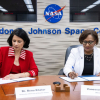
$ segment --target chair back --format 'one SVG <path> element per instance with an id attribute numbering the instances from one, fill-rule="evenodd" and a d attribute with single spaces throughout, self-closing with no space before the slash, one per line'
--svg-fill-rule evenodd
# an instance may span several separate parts
<path id="1" fill-rule="evenodd" d="M 64 65 L 65 65 L 70 53 L 72 48 L 76 48 L 80 46 L 81 45 L 71 45 L 73 46 L 69 46 L 66 51 L 65 58 L 65 60 Z"/>
<path id="2" fill-rule="evenodd" d="M 82 45 L 71 45 L 73 46 L 69 46 L 66 51 L 64 64 L 65 65 L 70 53 L 72 48 L 75 48 L 80 46 Z M 63 71 L 63 67 L 59 72 L 58 75 L 64 75 Z"/>

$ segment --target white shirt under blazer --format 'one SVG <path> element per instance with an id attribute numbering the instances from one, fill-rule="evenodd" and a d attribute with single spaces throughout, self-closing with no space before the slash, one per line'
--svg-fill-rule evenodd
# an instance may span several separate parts
<path id="1" fill-rule="evenodd" d="M 74 71 L 77 73 L 78 73 L 79 76 L 81 76 L 83 72 L 84 66 L 84 50 L 83 46 L 83 45 L 76 48 L 72 48 L 72 49 L 69 56 L 63 69 L 64 74 L 67 76 L 68 76 L 68 73 Z M 100 71 L 100 48 L 98 48 L 94 46 L 93 51 L 94 51 L 93 54 L 94 52 L 93 56 L 94 62 L 94 66 L 93 75 L 97 75 Z"/>

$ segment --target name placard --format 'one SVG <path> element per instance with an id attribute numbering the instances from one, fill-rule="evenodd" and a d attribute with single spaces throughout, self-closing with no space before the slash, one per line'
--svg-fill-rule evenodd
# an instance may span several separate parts
<path id="1" fill-rule="evenodd" d="M 25 87 L 15 88 L 16 99 L 17 98 L 23 98 L 34 97 L 47 96 L 52 96 L 51 86 L 49 85 L 45 85 L 47 86 L 37 86 L 29 87 Z"/>
<path id="2" fill-rule="evenodd" d="M 81 85 L 81 95 L 85 95 L 96 96 L 100 96 L 100 86 L 96 86 L 88 85 Z"/>

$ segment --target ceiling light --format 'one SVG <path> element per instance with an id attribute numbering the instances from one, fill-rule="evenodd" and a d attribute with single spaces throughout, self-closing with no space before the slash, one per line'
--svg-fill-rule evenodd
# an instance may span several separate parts
<path id="1" fill-rule="evenodd" d="M 84 9 L 80 12 L 85 12 L 90 9 Z"/>
<path id="2" fill-rule="evenodd" d="M 29 9 L 28 8 L 29 12 L 34 12 L 34 9 Z"/>
<path id="3" fill-rule="evenodd" d="M 95 7 L 97 5 L 91 5 L 87 7 L 89 9 Z"/>
<path id="4" fill-rule="evenodd" d="M 0 10 L 4 12 L 9 12 L 5 9 L 0 9 Z"/>
<path id="5" fill-rule="evenodd" d="M 3 9 L 2 5 L 1 7 L 0 5 L 0 9 Z"/>
<path id="6" fill-rule="evenodd" d="M 25 4 L 32 4 L 31 0 L 24 0 Z"/>
<path id="7" fill-rule="evenodd" d="M 96 4 L 100 4 L 100 0 L 97 1 L 92 4 L 98 5 Z"/>
<path id="8" fill-rule="evenodd" d="M 31 5 L 26 5 L 28 9 L 29 8 L 33 8 L 33 6 Z"/>

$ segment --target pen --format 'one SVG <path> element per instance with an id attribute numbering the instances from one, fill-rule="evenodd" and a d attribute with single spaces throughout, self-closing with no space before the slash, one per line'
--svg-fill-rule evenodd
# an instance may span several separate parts
<path id="1" fill-rule="evenodd" d="M 72 65 L 73 72 L 75 72 L 74 67 Z"/>
<path id="2" fill-rule="evenodd" d="M 74 74 L 72 75 L 75 75 L 71 77 L 74 78 L 78 76 L 74 69 L 73 65 L 72 67 Z"/>

